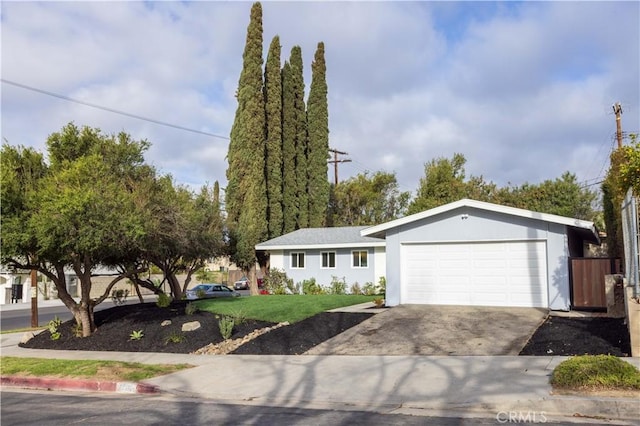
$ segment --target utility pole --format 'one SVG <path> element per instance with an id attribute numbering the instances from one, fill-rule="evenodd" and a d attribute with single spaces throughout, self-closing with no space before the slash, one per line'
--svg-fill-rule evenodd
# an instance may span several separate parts
<path id="1" fill-rule="evenodd" d="M 621 106 L 619 102 L 616 102 L 613 106 L 613 110 L 616 116 L 616 121 L 617 133 L 616 131 L 618 148 L 619 150 L 622 146 L 623 137 L 622 133 L 621 118 L 622 110 Z"/>
<path id="2" fill-rule="evenodd" d="M 338 155 L 348 155 L 348 153 L 336 150 L 337 149 L 329 149 L 329 152 L 331 152 L 335 155 L 333 160 L 328 160 L 328 163 L 333 163 L 334 165 L 334 181 L 336 186 L 338 183 L 338 163 L 343 163 L 350 162 L 353 160 L 347 159 L 338 160 Z"/>

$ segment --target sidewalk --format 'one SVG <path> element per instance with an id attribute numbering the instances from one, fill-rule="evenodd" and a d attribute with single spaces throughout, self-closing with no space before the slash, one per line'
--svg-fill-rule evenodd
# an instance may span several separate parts
<path id="1" fill-rule="evenodd" d="M 514 413 L 531 418 L 544 416 L 546 420 L 573 417 L 624 420 L 623 424 L 634 424 L 640 417 L 640 405 L 636 399 L 553 395 L 548 380 L 553 368 L 566 357 L 478 356 L 304 356 L 200 355 L 148 353 L 59 351 L 24 349 L 17 346 L 22 334 L 6 334 L 1 336 L 2 356 L 15 356 L 72 359 L 100 359 L 152 363 L 188 363 L 196 367 L 168 375 L 146 380 L 144 389 L 154 389 L 178 396 L 211 399 L 226 403 L 305 408 L 322 408 L 371 411 L 431 416 L 442 415 L 456 415 L 494 418 Z M 635 358 L 628 361 L 640 368 L 640 359 Z"/>

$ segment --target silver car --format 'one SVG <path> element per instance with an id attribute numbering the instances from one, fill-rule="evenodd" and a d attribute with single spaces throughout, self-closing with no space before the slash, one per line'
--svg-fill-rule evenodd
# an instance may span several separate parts
<path id="1" fill-rule="evenodd" d="M 242 295 L 235 291 L 224 285 L 220 284 L 200 284 L 186 291 L 186 298 L 189 300 L 193 300 L 201 298 L 208 298 L 231 297 L 238 297 Z"/>

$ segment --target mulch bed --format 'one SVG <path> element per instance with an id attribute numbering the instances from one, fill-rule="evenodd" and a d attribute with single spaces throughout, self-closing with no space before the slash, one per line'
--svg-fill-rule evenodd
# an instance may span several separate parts
<path id="1" fill-rule="evenodd" d="M 169 308 L 159 308 L 155 303 L 129 304 L 95 312 L 95 318 L 98 330 L 87 338 L 78 338 L 74 336 L 75 320 L 70 320 L 60 325 L 61 339 L 51 340 L 49 331 L 45 330 L 20 347 L 40 349 L 184 353 L 191 353 L 212 343 L 223 342 L 219 329 L 219 315 L 201 311 L 191 315 L 185 314 L 185 302 L 174 302 Z M 630 339 L 624 320 L 598 317 L 590 318 L 571 318 L 551 316 L 541 325 L 519 355 L 556 355 L 609 354 L 617 356 L 630 356 Z M 369 318 L 374 314 L 364 313 L 324 312 L 299 322 L 273 330 L 254 339 L 236 349 L 232 354 L 254 354 L 291 355 L 300 354 Z M 275 325 L 264 321 L 248 320 L 242 324 L 235 325 L 232 340 L 244 337 L 255 330 Z M 200 321 L 201 327 L 194 331 L 182 332 L 181 327 L 185 322 Z M 142 330 L 144 336 L 139 340 L 130 340 L 131 332 Z M 184 336 L 180 342 L 170 341 L 174 336 Z M 160 324 L 169 319 L 172 324 L 165 326 Z"/>
<path id="2" fill-rule="evenodd" d="M 553 355 L 570 356 L 587 354 L 592 355 L 608 354 L 625 357 L 630 356 L 630 340 L 628 330 L 623 319 L 600 317 L 580 318 L 555 317 L 551 315 L 536 331 L 519 355 Z"/>
<path id="3" fill-rule="evenodd" d="M 71 320 L 62 324 L 59 329 L 61 336 L 58 340 L 52 340 L 49 331 L 45 330 L 21 346 L 27 348 L 63 350 L 82 350 L 136 352 L 191 353 L 212 343 L 219 343 L 223 341 L 219 328 L 219 316 L 208 312 L 199 312 L 189 315 L 185 313 L 186 302 L 174 302 L 167 308 L 159 308 L 155 303 L 129 304 L 95 312 L 95 321 L 98 328 L 91 336 L 84 338 L 74 337 L 75 320 Z M 325 312 L 308 319 L 270 332 L 241 347 L 244 351 L 235 353 L 256 354 L 299 354 L 324 341 L 369 318 L 373 314 L 335 313 Z M 252 320 L 246 320 L 243 324 L 235 325 L 231 339 L 241 338 L 255 330 L 275 325 L 269 322 Z M 199 329 L 187 332 L 181 332 L 182 324 L 196 320 L 202 325 Z M 131 332 L 142 330 L 144 337 L 138 340 L 130 340 Z M 179 342 L 172 342 L 169 338 L 182 335 L 184 339 Z M 172 324 L 164 326 L 160 325 L 166 320 L 170 320 Z"/>

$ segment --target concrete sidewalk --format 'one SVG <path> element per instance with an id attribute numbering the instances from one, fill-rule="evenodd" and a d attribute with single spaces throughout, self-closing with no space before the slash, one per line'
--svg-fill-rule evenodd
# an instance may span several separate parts
<path id="1" fill-rule="evenodd" d="M 209 355 L 34 350 L 17 347 L 21 335 L 7 334 L 1 336 L 2 356 L 14 356 L 71 359 L 100 359 L 155 363 L 188 363 L 196 367 L 143 382 L 163 392 L 179 396 L 212 399 L 225 403 L 307 408 L 327 408 L 421 415 L 456 415 L 494 418 L 514 413 L 524 416 L 553 419 L 574 417 L 623 420 L 623 424 L 634 424 L 640 417 L 640 404 L 637 399 L 553 395 L 548 377 L 556 365 L 566 358 L 562 357 L 484 356 L 269 356 Z M 640 359 L 626 359 L 640 368 Z"/>

